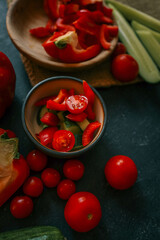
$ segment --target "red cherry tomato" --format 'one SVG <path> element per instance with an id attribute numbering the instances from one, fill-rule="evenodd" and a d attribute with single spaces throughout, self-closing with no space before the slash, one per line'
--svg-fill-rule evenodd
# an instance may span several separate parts
<path id="1" fill-rule="evenodd" d="M 53 127 L 58 125 L 59 121 L 59 119 L 56 114 L 55 114 L 51 112 L 46 112 L 40 120 L 41 122 L 49 126 L 53 126 Z"/>
<path id="2" fill-rule="evenodd" d="M 66 177 L 72 180 L 79 180 L 81 177 L 82 179 L 82 177 L 84 173 L 84 165 L 81 161 L 74 159 L 76 160 L 69 160 L 64 164 L 63 168 L 63 172 Z"/>
<path id="3" fill-rule="evenodd" d="M 68 97 L 66 101 L 67 110 L 72 113 L 74 114 L 78 114 L 83 112 L 87 107 L 88 103 L 88 101 L 87 97 L 80 95 L 71 95 L 73 96 Z"/>
<path id="4" fill-rule="evenodd" d="M 45 186 L 49 188 L 55 187 L 57 186 L 59 182 L 61 177 L 59 172 L 56 170 L 52 168 L 47 168 L 44 170 L 43 171 L 41 175 L 41 178 Z"/>
<path id="5" fill-rule="evenodd" d="M 70 227 L 76 231 L 81 232 L 87 232 L 96 227 L 98 224 L 101 218 L 102 214 L 101 207 L 99 201 L 96 197 L 96 196 L 89 192 L 80 192 L 73 194 L 69 199 L 64 210 L 64 215 L 66 220 Z"/>
<path id="6" fill-rule="evenodd" d="M 27 217 L 32 213 L 33 209 L 33 202 L 31 198 L 27 196 L 17 196 L 11 201 L 10 208 L 11 214 L 16 218 L 25 218 Z"/>
<path id="7" fill-rule="evenodd" d="M 118 42 L 112 54 L 112 58 L 116 58 L 115 57 L 121 54 L 125 54 L 126 52 L 126 48 L 124 44 L 120 42 Z"/>
<path id="8" fill-rule="evenodd" d="M 68 179 L 65 179 L 63 180 L 58 184 L 57 189 L 57 193 L 60 198 L 64 200 L 70 199 L 69 198 L 73 193 L 75 193 L 76 187 L 74 182 Z"/>
<path id="9" fill-rule="evenodd" d="M 108 182 L 113 188 L 121 190 L 130 188 L 136 181 L 138 173 L 137 168 L 133 160 L 126 156 L 121 155 L 117 155 L 117 156 L 112 157 L 107 163 L 105 167 L 105 176 Z"/>
<path id="10" fill-rule="evenodd" d="M 34 149 L 36 150 L 31 150 L 33 151 L 29 152 L 26 158 L 28 164 L 31 170 L 36 171 L 40 171 L 44 169 L 47 163 L 47 156 L 43 153 L 41 151 Z"/>
<path id="11" fill-rule="evenodd" d="M 37 178 L 39 177 L 32 176 L 28 178 L 25 182 L 23 186 L 23 192 L 27 195 L 31 196 L 32 197 L 37 197 L 41 195 L 43 191 L 43 184 L 41 180 L 42 179 Z"/>
<path id="12" fill-rule="evenodd" d="M 137 76 L 139 71 L 139 67 L 137 61 L 131 56 L 127 54 L 120 54 L 113 59 L 111 67 L 112 73 L 115 78 L 120 81 L 125 82 L 129 82 L 134 80 Z"/>
<path id="13" fill-rule="evenodd" d="M 59 130 L 57 131 L 56 131 L 53 137 L 53 140 L 52 145 L 55 150 L 63 152 L 67 152 L 71 150 L 73 147 L 75 143 L 75 138 L 72 132 L 71 131 L 63 130 Z"/>

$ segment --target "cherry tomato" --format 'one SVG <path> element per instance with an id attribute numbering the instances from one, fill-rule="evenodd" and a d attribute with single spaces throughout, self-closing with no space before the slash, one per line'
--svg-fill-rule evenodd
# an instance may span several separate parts
<path id="1" fill-rule="evenodd" d="M 110 159 L 109 160 L 106 165 L 105 168 L 104 173 L 105 171 L 105 176 L 108 182 L 113 188 L 121 190 L 130 188 L 136 181 L 138 173 L 137 168 L 135 164 L 132 159 L 126 156 L 120 155 L 116 155 L 118 156 L 115 156 Z"/>
<path id="2" fill-rule="evenodd" d="M 59 172 L 56 170 L 52 168 L 47 168 L 44 170 L 43 171 L 41 175 L 41 178 L 45 186 L 49 188 L 55 187 L 57 186 L 59 182 L 61 177 Z"/>
<path id="3" fill-rule="evenodd" d="M 25 218 L 27 217 L 32 213 L 33 209 L 33 202 L 31 198 L 27 196 L 17 196 L 11 201 L 10 208 L 11 214 L 16 218 Z"/>
<path id="4" fill-rule="evenodd" d="M 64 200 L 70 199 L 69 198 L 73 193 L 75 193 L 76 187 L 74 182 L 68 179 L 65 179 L 63 180 L 58 184 L 57 189 L 57 193 L 60 198 Z"/>
<path id="5" fill-rule="evenodd" d="M 121 54 L 125 54 L 126 52 L 126 48 L 124 44 L 120 42 L 118 42 L 112 54 L 112 58 L 116 58 L 115 57 Z"/>
<path id="6" fill-rule="evenodd" d="M 82 179 L 82 177 L 84 173 L 84 165 L 81 161 L 74 159 L 76 160 L 69 160 L 64 164 L 63 168 L 63 172 L 66 177 L 72 180 L 79 180 L 81 177 Z"/>
<path id="7" fill-rule="evenodd" d="M 87 97 L 80 95 L 71 95 L 73 96 L 68 97 L 66 101 L 67 110 L 72 113 L 74 114 L 78 114 L 83 112 L 87 107 L 88 103 L 88 101 Z"/>
<path id="8" fill-rule="evenodd" d="M 59 130 L 57 131 L 56 131 L 53 137 L 53 140 L 52 145 L 55 150 L 63 152 L 67 152 L 71 150 L 73 147 L 75 143 L 75 138 L 72 132 L 71 131 L 63 130 Z"/>
<path id="9" fill-rule="evenodd" d="M 129 82 L 134 80 L 137 76 L 139 71 L 139 67 L 137 61 L 131 56 L 127 54 L 120 54 L 113 59 L 111 67 L 112 73 L 115 78 L 120 81 L 125 82 Z"/>
<path id="10" fill-rule="evenodd" d="M 96 227 L 98 224 L 101 218 L 102 214 L 100 203 L 96 196 L 89 192 L 80 192 L 73 194 L 69 199 L 64 210 L 64 215 L 67 222 L 70 227 L 76 231 L 81 232 L 87 232 Z"/>
<path id="11" fill-rule="evenodd" d="M 54 133 L 59 129 L 56 127 L 47 127 L 45 128 L 39 132 L 39 134 L 37 136 L 40 141 L 42 145 L 50 147 L 52 146 L 53 137 Z"/>
<path id="12" fill-rule="evenodd" d="M 32 176 L 28 178 L 25 182 L 23 186 L 23 192 L 27 195 L 31 196 L 32 197 L 37 197 L 41 195 L 43 191 L 43 184 L 41 180 L 42 179 L 37 178 L 39 177 Z"/>
<path id="13" fill-rule="evenodd" d="M 46 112 L 40 120 L 41 122 L 49 126 L 53 126 L 53 127 L 58 125 L 59 121 L 59 119 L 56 114 L 55 114 L 51 112 Z"/>
<path id="14" fill-rule="evenodd" d="M 26 158 L 28 164 L 31 170 L 36 171 L 40 171 L 44 169 L 47 164 L 47 156 L 43 153 L 41 151 L 34 149 L 36 150 L 31 150 L 33 151 L 29 152 Z"/>

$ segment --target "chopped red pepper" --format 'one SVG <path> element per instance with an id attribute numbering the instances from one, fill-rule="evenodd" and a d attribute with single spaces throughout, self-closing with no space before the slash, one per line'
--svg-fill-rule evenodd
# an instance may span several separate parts
<path id="1" fill-rule="evenodd" d="M 110 38 L 109 31 L 107 25 L 103 24 L 102 24 L 100 32 L 100 42 L 101 44 L 104 49 L 109 50 L 111 46 L 111 43 L 109 42 Z"/>
<path id="2" fill-rule="evenodd" d="M 58 0 L 47 0 L 47 5 L 50 13 L 52 17 L 52 19 L 57 19 L 59 16 L 59 9 L 60 1 Z"/>
<path id="3" fill-rule="evenodd" d="M 95 120 L 96 115 L 95 114 L 93 110 L 93 108 L 91 104 L 89 103 L 85 111 L 86 115 L 87 113 L 87 118 L 90 120 Z"/>
<path id="4" fill-rule="evenodd" d="M 56 23 L 50 19 L 47 21 L 47 22 L 46 26 L 44 27 L 48 29 L 51 34 L 53 34 L 57 29 Z"/>
<path id="5" fill-rule="evenodd" d="M 114 25 L 107 25 L 107 28 L 109 32 L 109 35 L 112 37 L 117 37 L 118 33 L 118 26 Z"/>
<path id="6" fill-rule="evenodd" d="M 49 28 L 43 27 L 36 27 L 38 28 L 33 28 L 28 31 L 34 36 L 38 38 L 42 38 L 50 36 L 51 32 L 50 32 Z"/>
<path id="7" fill-rule="evenodd" d="M 72 121 L 78 122 L 82 122 L 83 121 L 87 118 L 87 114 L 84 112 L 83 112 L 79 114 L 70 114 L 66 115 L 66 119 L 67 118 Z"/>
<path id="8" fill-rule="evenodd" d="M 61 104 L 56 102 L 53 101 L 55 100 L 51 100 L 47 101 L 47 103 L 46 107 L 49 109 L 57 111 L 66 111 L 67 109 L 67 108 L 65 104 Z"/>
<path id="9" fill-rule="evenodd" d="M 49 126 L 57 126 L 59 122 L 59 118 L 54 113 L 50 112 L 46 112 L 40 120 L 41 122 Z"/>
<path id="10" fill-rule="evenodd" d="M 85 95 L 88 99 L 88 101 L 93 107 L 95 96 L 95 94 L 89 85 L 84 79 L 83 81 L 83 88 Z"/>
<path id="11" fill-rule="evenodd" d="M 74 31 L 75 31 L 75 30 L 74 26 L 72 26 L 68 24 L 64 24 L 64 19 L 62 18 L 58 18 L 56 22 L 56 25 L 59 30 Z"/>
<path id="12" fill-rule="evenodd" d="M 83 133 L 82 138 L 82 145 L 85 146 L 87 145 L 93 140 L 95 131 L 101 126 L 101 123 L 97 121 L 93 122 L 91 122 L 86 128 Z"/>
<path id="13" fill-rule="evenodd" d="M 57 96 L 54 100 L 54 102 L 61 103 L 63 102 L 65 98 L 69 96 L 68 93 L 69 92 L 65 89 L 60 89 L 60 90 Z"/>
<path id="14" fill-rule="evenodd" d="M 49 100 L 53 100 L 57 97 L 55 95 L 53 96 L 45 97 L 39 100 L 35 103 L 35 106 L 42 106 L 46 105 L 47 101 Z"/>

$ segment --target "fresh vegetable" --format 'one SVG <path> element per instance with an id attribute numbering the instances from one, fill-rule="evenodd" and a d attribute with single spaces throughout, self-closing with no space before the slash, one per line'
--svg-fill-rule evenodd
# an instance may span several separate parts
<path id="1" fill-rule="evenodd" d="M 113 5 L 109 4 L 109 8 L 110 6 L 113 10 L 113 14 L 117 23 L 119 27 L 119 37 L 122 42 L 123 42 L 127 49 L 127 51 L 137 62 L 139 66 L 139 73 L 144 80 L 150 83 L 156 83 L 160 81 L 160 74 L 158 69 L 154 62 L 153 62 L 151 58 L 144 47 L 129 24 L 122 15 Z"/>
<path id="2" fill-rule="evenodd" d="M 160 45 L 151 32 L 150 32 L 146 30 L 137 30 L 136 32 L 139 37 L 143 43 L 145 47 L 159 68 L 160 68 L 160 55 L 158 54 L 160 51 Z"/>
<path id="3" fill-rule="evenodd" d="M 81 232 L 87 232 L 96 227 L 98 224 L 101 218 L 102 214 L 100 203 L 96 196 L 89 192 L 77 192 L 71 196 L 67 202 L 67 203 L 64 210 L 64 215 L 67 222 L 70 227 L 76 231 Z"/>
<path id="4" fill-rule="evenodd" d="M 32 35 L 39 38 L 42 38 L 50 36 L 51 33 L 49 28 L 45 27 L 36 27 L 38 28 L 33 28 L 29 30 Z"/>
<path id="5" fill-rule="evenodd" d="M 47 168 L 45 169 L 44 169 L 41 175 L 41 178 L 45 186 L 49 188 L 52 188 L 57 186 L 59 182 L 61 177 L 59 172 L 56 170 L 52 168 Z"/>
<path id="6" fill-rule="evenodd" d="M 132 22 L 131 20 L 131 25 L 135 31 L 140 30 L 146 30 L 150 32 L 152 35 L 153 33 L 153 35 L 160 44 L 160 33 L 151 29 L 147 27 L 142 24 L 141 24 L 138 22 L 134 20 Z"/>
<path id="7" fill-rule="evenodd" d="M 53 148 L 54 149 L 58 151 L 67 152 L 71 150 L 74 146 L 75 142 L 75 138 L 72 132 L 71 131 L 63 130 L 59 130 L 57 131 L 56 131 L 54 135 L 52 144 Z"/>
<path id="8" fill-rule="evenodd" d="M 112 59 L 121 54 L 126 54 L 126 48 L 124 44 L 120 42 L 118 42 L 112 54 Z"/>
<path id="9" fill-rule="evenodd" d="M 43 124 L 45 124 L 49 126 L 53 126 L 53 127 L 58 125 L 59 121 L 59 119 L 56 114 L 55 114 L 51 112 L 46 112 L 40 120 Z"/>
<path id="10" fill-rule="evenodd" d="M 63 180 L 58 184 L 57 189 L 57 193 L 60 198 L 64 200 L 65 200 L 69 199 L 71 195 L 75 193 L 76 189 L 75 183 L 71 180 L 69 179 L 65 179 Z"/>
<path id="11" fill-rule="evenodd" d="M 26 158 L 28 164 L 31 170 L 36 171 L 40 171 L 44 169 L 46 167 L 48 159 L 46 155 L 40 151 L 36 149 L 35 149 L 30 152 L 28 154 Z"/>
<path id="12" fill-rule="evenodd" d="M 58 129 L 57 127 L 47 127 L 42 130 L 36 135 L 38 139 L 39 139 L 42 144 L 43 145 L 48 147 L 52 147 L 53 136 L 54 134 Z"/>
<path id="13" fill-rule="evenodd" d="M 66 119 L 67 118 L 72 121 L 78 122 L 82 122 L 87 118 L 87 114 L 84 112 L 83 112 L 79 114 L 70 114 L 66 115 Z"/>
<path id="14" fill-rule="evenodd" d="M 15 92 L 15 88 L 16 78 L 15 72 L 12 64 L 9 59 L 4 53 L 0 51 L 0 118 L 3 116 L 6 110 L 11 104 L 13 100 Z"/>
<path id="15" fill-rule="evenodd" d="M 63 172 L 66 178 L 68 178 L 72 180 L 76 180 L 76 181 L 82 178 L 82 177 L 84 173 L 84 165 L 81 161 L 74 159 L 70 160 L 68 160 L 63 166 Z"/>
<path id="16" fill-rule="evenodd" d="M 123 14 L 125 18 L 127 18 L 129 20 L 135 20 L 144 25 L 159 32 L 160 32 L 160 21 L 151 16 L 136 9 L 124 4 L 114 0 L 105 0 L 105 3 L 109 3 L 111 4 Z M 111 7 L 111 5 L 108 6 Z"/>
<path id="17" fill-rule="evenodd" d="M 88 103 L 88 98 L 84 97 L 86 96 L 78 95 L 73 95 L 69 97 L 68 97 L 66 101 L 67 110 L 72 113 L 75 114 L 79 114 L 83 112 L 87 107 Z"/>
<path id="18" fill-rule="evenodd" d="M 86 110 L 87 116 L 88 119 L 90 120 L 94 120 L 95 118 L 95 114 L 93 110 L 94 101 L 95 99 L 95 95 L 92 89 L 91 90 L 91 86 L 84 80 L 83 81 L 83 88 L 85 95 L 88 99 L 88 105 Z"/>
<path id="19" fill-rule="evenodd" d="M 33 226 L 35 227 L 22 228 L 15 230 L 5 232 L 1 232 L 0 235 L 0 239 L 3 240 L 4 240 L 8 239 L 13 240 L 17 239 L 18 240 L 26 239 L 26 235 L 29 239 L 45 240 L 43 239 L 50 240 L 54 240 L 52 239 L 59 240 L 63 240 L 65 239 L 61 232 L 57 227 L 51 226 Z"/>
<path id="20" fill-rule="evenodd" d="M 132 159 L 126 156 L 122 155 L 118 155 L 109 159 L 109 161 L 107 162 L 104 170 L 106 179 L 111 186 L 116 189 L 122 190 L 130 188 L 136 181 L 138 173 L 137 168 L 135 164 Z"/>
<path id="21" fill-rule="evenodd" d="M 86 128 L 83 133 L 82 138 L 82 145 L 85 146 L 87 145 L 93 140 L 94 136 L 96 130 L 100 128 L 101 124 L 100 122 L 96 121 L 95 122 L 91 122 Z"/>
<path id="22" fill-rule="evenodd" d="M 30 176 L 25 182 L 23 186 L 23 190 L 24 194 L 25 194 L 31 197 L 37 197 L 41 195 L 43 191 L 43 184 L 40 178 L 39 178 L 35 176 Z"/>
<path id="23" fill-rule="evenodd" d="M 16 196 L 16 197 L 12 199 L 10 206 L 10 210 L 12 215 L 16 218 L 20 219 L 28 217 L 32 212 L 33 210 L 33 202 L 31 198 L 27 196 Z"/>
<path id="24" fill-rule="evenodd" d="M 114 77 L 118 80 L 122 82 L 129 82 L 134 80 L 137 76 L 139 71 L 139 67 L 137 62 L 131 55 L 125 54 L 121 54 L 117 56 L 113 59 L 111 66 L 112 73 Z"/>
<path id="25" fill-rule="evenodd" d="M 24 182 L 27 177 L 28 177 L 29 173 L 29 168 L 26 162 L 26 161 L 22 155 L 18 153 L 18 138 L 14 137 L 15 138 L 9 138 L 6 131 L 4 129 L 4 134 L 1 128 L 0 145 L 0 206 L 1 206 L 19 189 Z"/>

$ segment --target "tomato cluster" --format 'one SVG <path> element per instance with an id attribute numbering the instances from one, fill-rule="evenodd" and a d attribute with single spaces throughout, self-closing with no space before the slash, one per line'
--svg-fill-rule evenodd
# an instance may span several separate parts
<path id="1" fill-rule="evenodd" d="M 93 140 L 95 131 L 101 126 L 101 123 L 97 121 L 94 121 L 96 116 L 93 110 L 95 95 L 93 91 L 87 82 L 83 80 L 83 87 L 84 93 L 83 95 L 75 94 L 75 90 L 73 88 L 69 90 L 65 89 L 60 89 L 58 95 L 54 96 L 46 97 L 36 102 L 35 105 L 39 107 L 45 106 L 47 111 L 41 116 L 40 121 L 45 127 L 40 132 L 35 135 L 41 143 L 43 145 L 58 151 L 63 152 L 67 152 L 73 150 L 75 143 L 75 135 L 72 131 L 62 128 L 61 120 L 59 118 L 57 112 L 65 112 L 65 118 L 70 120 L 75 123 L 82 122 L 86 119 L 90 122 L 84 131 L 81 137 L 82 145 L 83 147 L 89 144 Z"/>

